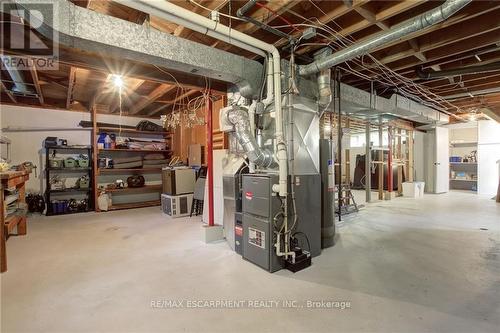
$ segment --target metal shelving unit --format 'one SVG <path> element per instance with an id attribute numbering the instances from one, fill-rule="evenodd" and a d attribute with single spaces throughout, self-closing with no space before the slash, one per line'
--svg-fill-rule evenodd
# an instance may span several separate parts
<path id="1" fill-rule="evenodd" d="M 64 215 L 85 212 L 94 210 L 94 184 L 92 174 L 93 176 L 93 160 L 92 162 L 93 151 L 91 146 L 54 146 L 50 147 L 45 147 L 46 162 L 45 175 L 46 180 L 45 197 L 47 205 L 46 216 L 60 215 Z M 50 182 L 51 176 L 56 173 L 75 173 L 88 174 L 90 181 L 89 188 L 75 188 L 55 189 L 51 189 Z M 50 167 L 50 163 L 49 163 L 51 152 L 61 151 L 66 155 L 75 155 L 83 152 L 89 157 L 89 167 L 73 167 L 69 168 L 59 167 Z M 54 212 L 52 202 L 54 200 L 53 196 L 56 195 L 59 200 L 67 200 L 71 199 L 66 196 L 75 195 L 86 195 L 88 202 L 87 209 L 84 211 L 68 212 Z"/>
<path id="2" fill-rule="evenodd" d="M 456 190 L 460 190 L 477 191 L 477 184 L 478 166 L 477 162 L 450 162 L 450 180 L 449 178 L 450 189 Z M 454 148 L 471 148 L 471 150 L 477 150 L 477 141 L 464 141 L 462 142 L 450 142 L 450 146 L 452 153 Z M 453 174 L 457 175 L 457 173 L 464 173 L 466 177 L 471 177 L 472 174 L 476 178 L 469 178 L 465 179 L 461 178 L 453 178 Z"/>

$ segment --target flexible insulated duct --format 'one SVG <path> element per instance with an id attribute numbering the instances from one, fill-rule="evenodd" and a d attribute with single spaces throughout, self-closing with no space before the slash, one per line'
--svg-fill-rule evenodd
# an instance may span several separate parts
<path id="1" fill-rule="evenodd" d="M 299 66 L 299 75 L 310 75 L 344 62 L 348 61 L 358 56 L 364 55 L 369 53 L 378 47 L 382 46 L 395 41 L 403 37 L 441 22 L 447 19 L 470 2 L 472 0 L 447 0 L 445 3 L 438 7 L 401 23 L 386 31 L 381 32 L 363 41 L 357 42 L 351 46 L 341 50 L 326 58 L 315 61 L 311 64 Z"/>
<path id="2" fill-rule="evenodd" d="M 227 114 L 227 118 L 230 123 L 234 125 L 235 130 L 235 134 L 240 144 L 247 155 L 249 160 L 256 165 L 267 168 L 275 166 L 274 156 L 268 150 L 260 148 L 251 129 L 248 112 L 244 109 L 235 105 Z"/>

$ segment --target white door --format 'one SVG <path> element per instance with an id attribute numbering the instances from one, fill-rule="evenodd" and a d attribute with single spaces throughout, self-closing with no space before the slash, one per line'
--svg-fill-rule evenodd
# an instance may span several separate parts
<path id="1" fill-rule="evenodd" d="M 444 193 L 449 191 L 449 128 L 437 127 L 435 128 L 434 157 L 434 161 L 433 165 L 434 171 L 434 193 Z"/>

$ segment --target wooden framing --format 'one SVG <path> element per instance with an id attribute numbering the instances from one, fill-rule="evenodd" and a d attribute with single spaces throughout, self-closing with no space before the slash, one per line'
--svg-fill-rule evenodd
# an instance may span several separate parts
<path id="1" fill-rule="evenodd" d="M 489 1 L 473 1 L 446 21 L 409 35 L 378 48 L 370 53 L 380 62 L 410 79 L 418 80 L 414 68 L 421 67 L 441 70 L 478 64 L 475 55 L 481 55 L 482 63 L 500 62 L 498 34 L 500 30 L 500 4 Z M 301 24 L 319 23 L 326 24 L 338 34 L 355 42 L 360 41 L 437 6 L 441 2 L 399 0 L 387 2 L 372 0 L 338 1 L 319 1 L 278 0 L 259 3 L 248 14 L 258 21 L 274 26 L 282 26 L 278 28 L 298 38 L 307 27 Z M 148 24 L 151 28 L 255 59 L 255 55 L 186 28 L 160 19 L 111 1 L 71 0 L 79 6 L 139 24 Z M 168 106 L 159 106 L 150 111 L 150 107 L 159 93 L 151 83 L 171 85 L 173 80 L 153 67 L 120 59 L 122 67 L 132 69 L 126 76 L 144 80 L 148 89 L 140 88 L 139 101 L 130 112 L 139 115 L 155 115 L 161 112 L 169 112 Z M 438 84 L 433 80 L 420 83 L 434 89 L 435 93 L 442 96 L 454 95 L 457 91 L 472 92 L 493 86 L 498 86 L 500 71 L 483 76 L 464 75 L 462 80 L 444 79 Z M 61 97 L 61 104 L 70 107 L 71 100 L 68 96 L 73 88 L 75 97 L 89 87 L 82 84 L 71 85 L 74 69 L 66 73 L 68 79 L 54 80 L 44 79 L 45 73 L 39 69 L 33 79 L 40 103 L 54 106 L 53 91 L 60 89 L 61 82 L 68 81 L 68 95 Z M 78 52 L 62 48 L 60 52 L 60 63 L 107 74 L 110 68 L 114 68 L 117 60 Z M 252 23 L 232 20 L 232 29 L 244 32 L 280 48 L 286 45 L 287 40 L 268 33 Z M 448 112 L 464 112 L 473 107 L 484 107 L 500 115 L 500 104 L 486 96 L 482 98 L 465 98 L 466 103 L 458 103 L 460 111 L 450 106 Z M 207 0 L 200 3 L 208 9 L 228 13 L 230 5 L 232 16 L 245 2 Z M 312 55 L 326 40 L 319 35 L 308 41 L 309 45 L 299 48 L 297 54 Z M 369 82 L 347 73 L 342 81 L 369 91 Z M 176 4 L 207 17 L 211 12 L 187 1 L 175 1 Z M 186 79 L 189 74 L 175 73 L 176 78 L 187 89 L 197 89 L 195 80 Z M 99 95 L 75 101 L 93 108 L 98 99 Z M 11 103 L 28 103 L 22 98 L 16 98 L 3 87 Z M 117 102 L 111 101 L 107 108 L 99 108 L 99 112 L 115 112 Z M 225 94 L 225 89 L 214 82 L 211 87 Z M 352 61 L 353 68 L 372 74 Z M 44 81 L 43 90 L 45 97 L 50 96 L 52 100 L 41 96 L 40 81 Z M 228 24 L 226 17 L 221 17 L 222 24 Z M 364 58 L 364 65 L 369 66 L 371 61 Z M 282 50 L 283 57 L 287 56 L 287 50 Z"/>
<path id="2" fill-rule="evenodd" d="M 34 64 L 31 66 L 30 67 L 30 72 L 33 82 L 34 86 L 36 90 L 38 99 L 39 99 L 40 105 L 44 105 L 44 99 L 42 91 L 40 85 L 39 79 L 38 77 L 37 70 Z"/>
<path id="3" fill-rule="evenodd" d="M 69 79 L 67 91 L 66 108 L 67 109 L 69 110 L 71 105 L 72 99 L 73 90 L 75 85 L 75 80 L 76 68 L 72 66 L 71 65 L 70 70 Z"/>
<path id="4" fill-rule="evenodd" d="M 17 228 L 17 235 L 26 235 L 27 231 L 26 215 L 21 215 L 17 213 L 5 216 L 4 190 L 10 188 L 16 188 L 19 196 L 19 203 L 25 203 L 25 196 L 26 192 L 25 185 L 29 178 L 28 172 L 24 171 L 9 171 L 0 173 L 0 273 L 7 271 L 7 260 L 6 241 L 9 235 Z"/>

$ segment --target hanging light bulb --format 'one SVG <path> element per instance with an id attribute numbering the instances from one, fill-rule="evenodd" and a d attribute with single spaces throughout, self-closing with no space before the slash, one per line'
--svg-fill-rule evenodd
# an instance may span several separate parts
<path id="1" fill-rule="evenodd" d="M 121 75 L 113 75 L 113 82 L 115 86 L 119 88 L 123 86 L 124 82 Z"/>

